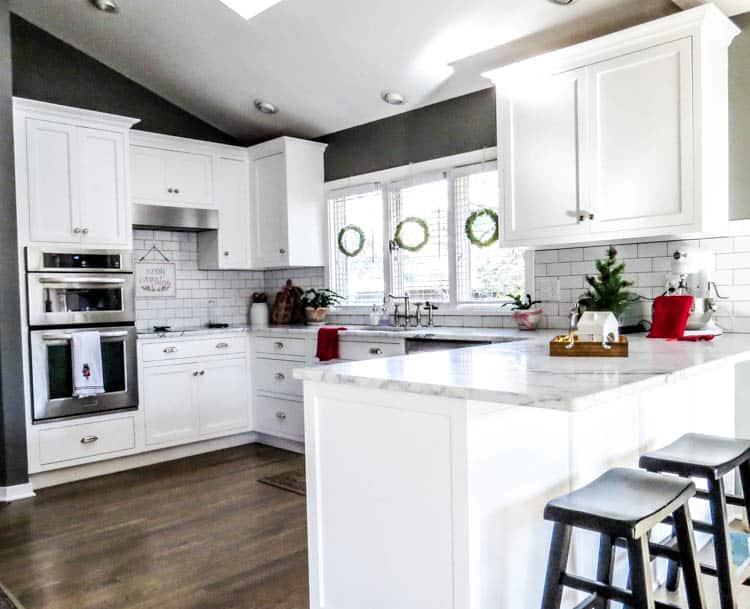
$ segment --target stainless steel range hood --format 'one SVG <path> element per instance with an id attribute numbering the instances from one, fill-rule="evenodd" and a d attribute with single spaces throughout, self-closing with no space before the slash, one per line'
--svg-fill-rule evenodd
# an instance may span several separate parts
<path id="1" fill-rule="evenodd" d="M 200 208 L 187 208 L 140 204 L 133 204 L 133 226 L 137 228 L 164 229 L 190 231 L 218 230 L 218 211 Z"/>

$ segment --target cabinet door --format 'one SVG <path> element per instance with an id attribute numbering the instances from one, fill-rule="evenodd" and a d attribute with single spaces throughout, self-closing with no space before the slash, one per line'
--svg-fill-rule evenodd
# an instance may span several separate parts
<path id="1" fill-rule="evenodd" d="M 201 364 L 199 378 L 197 385 L 196 399 L 198 407 L 201 434 L 206 435 L 248 427 L 249 409 L 247 372 L 247 361 L 243 358 L 231 360 Z"/>
<path id="2" fill-rule="evenodd" d="M 82 243 L 105 248 L 109 246 L 126 246 L 129 241 L 129 234 L 132 230 L 128 209 L 125 180 L 125 156 L 124 136 L 120 133 L 84 128 L 79 128 L 78 135 L 81 168 L 80 203 L 82 231 Z"/>
<path id="3" fill-rule="evenodd" d="M 146 435 L 146 443 L 150 445 L 188 441 L 198 436 L 198 417 L 195 405 L 195 389 L 197 374 L 201 368 L 199 363 L 190 365 L 170 366 L 147 368 L 143 371 L 142 405 L 145 419 Z"/>
<path id="4" fill-rule="evenodd" d="M 249 268 L 250 233 L 249 224 L 250 207 L 249 196 L 249 179 L 247 162 L 235 159 L 218 157 L 216 161 L 215 172 L 215 199 L 219 214 L 218 247 L 218 263 L 220 268 Z"/>
<path id="5" fill-rule="evenodd" d="M 164 151 L 165 174 L 168 200 L 185 205 L 192 205 L 209 206 L 213 204 L 212 189 L 212 166 L 211 157 L 205 154 L 170 151 Z"/>
<path id="6" fill-rule="evenodd" d="M 162 150 L 140 146 L 131 145 L 130 149 L 131 159 L 130 165 L 131 173 L 131 188 L 133 201 L 164 201 L 171 193 L 167 191 L 164 154 Z"/>
<path id="7" fill-rule="evenodd" d="M 284 153 L 280 153 L 254 160 L 252 166 L 253 204 L 254 208 L 253 237 L 255 251 L 254 264 L 261 266 L 286 266 L 288 259 L 288 234 L 286 192 L 286 162 Z"/>
<path id="8" fill-rule="evenodd" d="M 591 228 L 594 233 L 619 232 L 691 224 L 694 219 L 691 43 L 689 38 L 643 50 L 590 66 L 591 108 L 591 133 L 593 172 L 593 205 L 596 216 Z"/>
<path id="9" fill-rule="evenodd" d="M 81 224 L 79 214 L 78 197 L 77 128 L 73 126 L 28 118 L 26 122 L 28 187 L 29 205 L 29 230 L 30 240 L 34 242 L 79 243 L 80 239 Z"/>
<path id="10" fill-rule="evenodd" d="M 548 240 L 571 235 L 584 234 L 588 231 L 587 223 L 578 221 L 579 212 L 587 209 L 586 190 L 582 182 L 585 154 L 585 73 L 583 69 L 504 88 L 498 83 L 498 141 L 502 159 L 500 175 L 504 217 L 502 232 L 504 240 L 515 241 Z"/>

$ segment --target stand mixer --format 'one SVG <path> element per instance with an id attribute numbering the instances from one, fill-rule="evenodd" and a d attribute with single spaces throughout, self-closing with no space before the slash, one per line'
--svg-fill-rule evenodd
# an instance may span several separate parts
<path id="1" fill-rule="evenodd" d="M 691 249 L 686 249 L 673 252 L 670 272 L 666 275 L 665 295 L 693 295 L 694 301 L 688 321 L 686 335 L 695 334 L 721 335 L 723 331 L 713 319 L 717 309 L 716 304 L 716 299 L 723 299 L 715 283 L 712 278 L 715 271 L 715 253 L 710 251 Z"/>

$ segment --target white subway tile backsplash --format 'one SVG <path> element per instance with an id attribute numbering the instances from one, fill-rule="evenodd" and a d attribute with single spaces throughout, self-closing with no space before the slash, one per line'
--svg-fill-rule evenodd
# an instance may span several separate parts
<path id="1" fill-rule="evenodd" d="M 639 258 L 663 256 L 668 256 L 667 242 L 655 242 L 653 243 L 644 243 L 638 244 L 638 256 Z"/>
<path id="2" fill-rule="evenodd" d="M 559 251 L 559 262 L 575 262 L 583 260 L 583 248 L 574 248 L 572 249 L 564 249 Z"/>
<path id="3" fill-rule="evenodd" d="M 559 250 L 548 250 L 546 251 L 540 251 L 536 252 L 535 259 L 537 263 L 555 263 L 559 261 Z"/>

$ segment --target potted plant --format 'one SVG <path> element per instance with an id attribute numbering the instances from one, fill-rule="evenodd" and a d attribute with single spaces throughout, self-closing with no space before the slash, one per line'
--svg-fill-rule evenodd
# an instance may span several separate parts
<path id="1" fill-rule="evenodd" d="M 517 324 L 519 330 L 537 330 L 544 310 L 540 308 L 535 308 L 533 306 L 542 302 L 538 300 L 533 300 L 532 296 L 528 294 L 524 297 L 520 294 L 506 294 L 512 301 L 504 304 L 503 307 L 508 306 L 512 306 L 512 316 Z"/>
<path id="2" fill-rule="evenodd" d="M 303 295 L 302 300 L 308 324 L 321 324 L 325 323 L 327 315 L 331 306 L 337 304 L 342 301 L 344 297 L 329 289 L 307 289 Z"/>
<path id="3" fill-rule="evenodd" d="M 588 311 L 599 312 L 611 312 L 621 324 L 623 314 L 631 299 L 628 289 L 633 283 L 624 279 L 625 264 L 617 261 L 617 249 L 611 245 L 607 251 L 607 257 L 596 261 L 597 276 L 587 276 L 586 281 L 589 286 L 588 290 L 579 300 L 579 304 Z"/>

